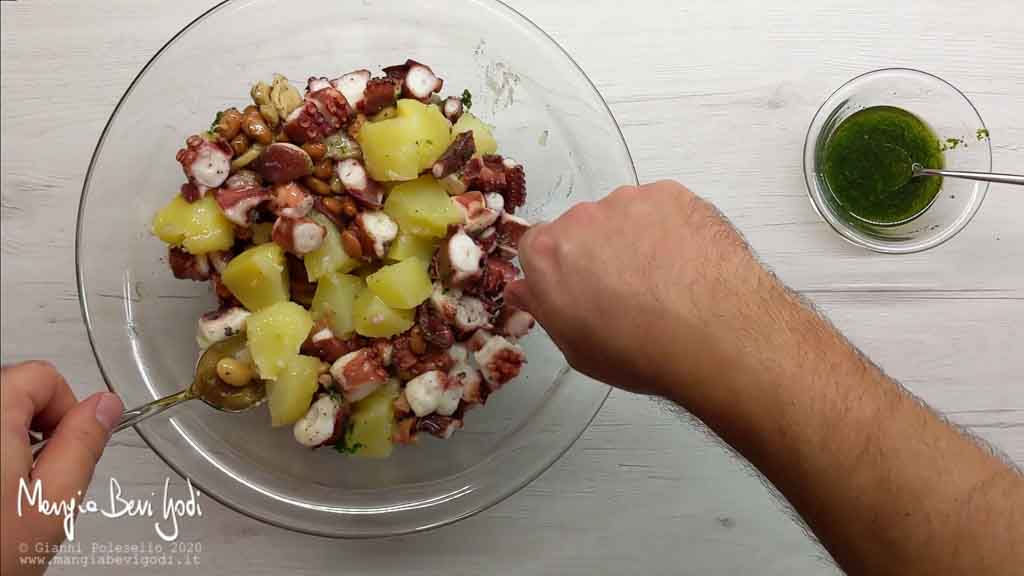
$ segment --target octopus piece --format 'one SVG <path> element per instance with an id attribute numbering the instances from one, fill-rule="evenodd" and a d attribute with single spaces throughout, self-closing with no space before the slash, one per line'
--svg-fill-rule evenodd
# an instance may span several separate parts
<path id="1" fill-rule="evenodd" d="M 364 93 L 364 98 L 361 103 L 360 111 L 367 116 L 372 116 L 395 104 L 401 91 L 401 83 L 391 78 L 375 78 L 368 81 Z"/>
<path id="2" fill-rule="evenodd" d="M 258 185 L 246 185 L 237 187 L 222 187 L 214 190 L 213 195 L 222 212 L 228 220 L 240 227 L 248 227 L 253 221 L 255 212 L 258 207 L 272 198 L 266 188 Z"/>
<path id="3" fill-rule="evenodd" d="M 370 70 L 361 69 L 350 72 L 330 81 L 330 85 L 337 89 L 346 99 L 349 105 L 359 111 L 365 98 L 366 89 L 371 76 Z"/>
<path id="4" fill-rule="evenodd" d="M 255 171 L 244 169 L 232 174 L 224 183 L 224 187 L 230 189 L 234 189 L 252 187 L 260 187 L 262 183 L 260 176 Z"/>
<path id="5" fill-rule="evenodd" d="M 387 77 L 400 81 L 402 86 L 401 96 L 408 98 L 413 98 L 425 103 L 429 101 L 432 94 L 443 89 L 443 80 L 436 76 L 430 67 L 410 59 L 403 64 L 387 67 L 383 69 Z"/>
<path id="6" fill-rule="evenodd" d="M 389 339 L 383 338 L 379 338 L 372 342 L 371 347 L 384 367 L 389 367 L 393 364 L 394 350 L 394 345 Z"/>
<path id="7" fill-rule="evenodd" d="M 490 227 L 498 220 L 501 212 L 488 207 L 484 195 L 476 190 L 457 196 L 452 197 L 452 202 L 464 216 L 464 230 L 470 234 L 477 234 Z"/>
<path id="8" fill-rule="evenodd" d="M 376 210 L 382 208 L 384 196 L 384 189 L 382 185 L 370 178 L 364 165 L 359 159 L 349 158 L 338 162 L 335 169 L 337 175 L 346 192 L 350 195 L 360 204 L 368 208 Z"/>
<path id="9" fill-rule="evenodd" d="M 191 183 L 195 184 L 201 194 L 206 190 L 220 186 L 229 176 L 233 150 L 228 142 L 220 138 L 210 141 L 198 135 L 192 135 L 186 141 L 186 147 L 179 150 L 176 155 L 177 161 L 181 164 L 185 174 Z"/>
<path id="10" fill-rule="evenodd" d="M 398 235 L 398 224 L 382 211 L 365 211 L 359 213 L 354 222 L 354 228 L 361 245 L 361 250 L 364 256 L 371 255 L 379 259 L 384 257 L 390 245 Z"/>
<path id="11" fill-rule="evenodd" d="M 311 77 L 307 80 L 306 95 L 316 92 L 325 88 L 334 86 L 334 83 L 325 77 Z"/>
<path id="12" fill-rule="evenodd" d="M 508 338 L 517 339 L 526 335 L 533 327 L 535 323 L 535 319 L 530 313 L 512 306 L 506 305 L 501 310 L 495 323 L 495 329 L 497 333 Z"/>
<path id="13" fill-rule="evenodd" d="M 294 182 L 290 182 L 286 184 L 275 186 L 272 191 L 271 206 L 273 213 L 280 217 L 297 219 L 306 217 L 314 205 L 314 197 L 302 186 Z"/>
<path id="14" fill-rule="evenodd" d="M 454 322 L 454 325 L 461 334 L 468 334 L 482 328 L 490 328 L 490 313 L 482 300 L 471 296 L 461 296 L 458 300 Z"/>
<path id="15" fill-rule="evenodd" d="M 323 87 L 318 80 L 313 87 L 319 87 L 319 90 L 308 93 L 302 104 L 295 109 L 285 118 L 284 131 L 289 140 L 298 144 L 318 141 L 344 127 L 352 118 L 354 111 L 342 93 L 329 83 Z"/>
<path id="16" fill-rule="evenodd" d="M 523 235 L 530 228 L 530 224 L 526 220 L 511 214 L 504 212 L 501 215 L 496 224 L 497 242 L 498 246 L 506 252 L 514 256 L 518 253 L 518 245 Z"/>
<path id="17" fill-rule="evenodd" d="M 259 174 L 266 180 L 273 184 L 284 184 L 312 174 L 314 166 L 312 159 L 307 152 L 295 144 L 278 142 L 269 145 L 260 155 L 258 165 Z"/>
<path id="18" fill-rule="evenodd" d="M 473 333 L 464 343 L 468 350 L 475 353 L 483 348 L 494 336 L 491 332 L 481 329 Z"/>
<path id="19" fill-rule="evenodd" d="M 197 328 L 197 342 L 200 348 L 204 350 L 213 344 L 231 337 L 245 330 L 246 320 L 251 314 L 242 307 L 232 307 L 208 312 L 199 317 Z"/>
<path id="20" fill-rule="evenodd" d="M 308 218 L 292 218 L 281 216 L 276 221 L 272 230 L 272 240 L 288 252 L 297 256 L 302 256 L 319 248 L 322 244 L 326 235 L 326 230 L 323 226 Z"/>
<path id="21" fill-rule="evenodd" d="M 494 226 L 486 229 L 478 235 L 476 239 L 481 248 L 482 252 L 486 255 L 493 253 L 497 247 L 497 232 Z"/>
<path id="22" fill-rule="evenodd" d="M 405 387 L 405 396 L 410 407 L 417 417 L 423 417 L 435 412 L 439 407 L 446 388 L 448 387 L 447 376 L 444 372 L 437 370 L 431 370 L 423 373 L 410 380 Z"/>
<path id="23" fill-rule="evenodd" d="M 450 96 L 443 101 L 441 108 L 443 114 L 453 125 L 461 117 L 464 112 L 464 105 L 461 98 Z"/>
<path id="24" fill-rule="evenodd" d="M 494 256 L 490 256 L 485 259 L 481 281 L 477 287 L 480 294 L 494 297 L 502 294 L 506 285 L 514 280 L 518 277 L 518 270 L 510 261 Z"/>
<path id="25" fill-rule="evenodd" d="M 474 357 L 491 391 L 495 391 L 503 385 L 517 376 L 526 360 L 524 350 L 501 335 L 494 335 L 478 350 L 474 353 Z"/>
<path id="26" fill-rule="evenodd" d="M 361 400 L 376 390 L 388 380 L 388 374 L 381 364 L 380 360 L 371 348 L 362 348 L 342 356 L 332 364 L 330 372 L 346 400 L 350 403 Z"/>
<path id="27" fill-rule="evenodd" d="M 459 171 L 469 162 L 476 150 L 473 132 L 471 130 L 458 134 L 456 137 L 438 160 L 433 164 L 431 171 L 434 177 L 438 179 L 442 179 Z"/>
<path id="28" fill-rule="evenodd" d="M 206 255 L 193 255 L 181 248 L 175 247 L 170 247 L 168 254 L 168 261 L 175 278 L 182 279 L 188 279 L 196 281 L 204 281 L 210 279 L 210 264 Z"/>
<path id="29" fill-rule="evenodd" d="M 463 420 L 449 416 L 445 416 L 438 414 L 432 414 L 426 417 L 418 419 L 416 426 L 416 430 L 426 432 L 440 439 L 448 439 L 459 429 L 463 427 Z"/>
<path id="30" fill-rule="evenodd" d="M 448 288 L 461 288 L 479 280 L 481 273 L 480 262 L 483 256 L 483 252 L 478 244 L 462 229 L 447 238 L 440 248 L 436 256 L 437 272 L 443 285 Z"/>
<path id="31" fill-rule="evenodd" d="M 241 304 L 222 280 L 221 274 L 214 272 L 211 275 L 210 280 L 215 294 L 218 299 L 221 308 L 225 308 L 241 306 Z"/>
<path id="32" fill-rule="evenodd" d="M 431 305 L 425 304 L 417 308 L 417 324 L 424 339 L 431 344 L 443 349 L 448 349 L 453 345 L 455 340 L 453 332 L 445 318 Z"/>
<path id="33" fill-rule="evenodd" d="M 509 159 L 505 159 L 498 155 L 486 155 L 469 160 L 462 172 L 461 178 L 468 189 L 480 190 L 486 193 L 500 193 L 504 199 L 504 210 L 511 214 L 525 203 L 526 191 L 525 171 L 522 166 Z"/>
<path id="34" fill-rule="evenodd" d="M 354 342 L 343 340 L 334 335 L 333 331 L 325 323 L 314 326 L 300 350 L 302 354 L 316 357 L 325 362 L 332 364 L 341 357 L 353 351 Z"/>
<path id="35" fill-rule="evenodd" d="M 233 258 L 233 253 L 226 251 L 215 251 L 207 254 L 208 259 L 214 271 L 218 274 L 222 274 L 230 260 Z"/>
<path id="36" fill-rule="evenodd" d="M 179 192 L 180 195 L 186 202 L 191 203 L 198 201 L 202 196 L 197 186 L 191 182 L 187 182 L 181 185 Z"/>
<path id="37" fill-rule="evenodd" d="M 306 447 L 315 448 L 325 444 L 334 436 L 339 423 L 339 416 L 343 415 L 342 406 L 329 394 L 322 394 L 312 404 L 306 414 L 294 424 L 293 435 L 299 443 Z"/>

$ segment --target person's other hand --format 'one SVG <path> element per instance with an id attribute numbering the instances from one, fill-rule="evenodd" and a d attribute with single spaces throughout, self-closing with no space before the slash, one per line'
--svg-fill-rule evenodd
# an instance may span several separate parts
<path id="1" fill-rule="evenodd" d="M 98 393 L 79 403 L 62 375 L 50 363 L 35 361 L 1 368 L 0 374 L 0 424 L 3 430 L 0 434 L 3 462 L 0 484 L 2 491 L 2 537 L 0 541 L 0 571 L 4 574 L 42 574 L 46 565 L 30 565 L 23 558 L 52 556 L 36 550 L 58 546 L 64 539 L 63 517 L 59 515 L 42 515 L 22 498 L 22 515 L 18 517 L 19 484 L 23 478 L 30 492 L 35 481 L 41 480 L 42 497 L 52 503 L 75 501 L 76 506 L 81 502 L 113 427 L 118 421 L 123 409 L 121 400 L 112 393 Z M 41 433 L 51 438 L 33 465 L 29 430 Z"/>
<path id="2" fill-rule="evenodd" d="M 598 202 L 578 204 L 553 222 L 534 226 L 522 237 L 518 253 L 526 277 L 510 284 L 505 293 L 510 304 L 531 311 L 577 370 L 610 384 L 637 392 L 674 396 L 677 384 L 713 383 L 718 367 L 727 366 L 741 356 L 736 336 L 750 331 L 750 312 L 758 309 L 757 300 L 782 290 L 772 276 L 756 261 L 738 232 L 710 205 L 677 182 L 664 181 L 642 186 L 620 188 Z"/>

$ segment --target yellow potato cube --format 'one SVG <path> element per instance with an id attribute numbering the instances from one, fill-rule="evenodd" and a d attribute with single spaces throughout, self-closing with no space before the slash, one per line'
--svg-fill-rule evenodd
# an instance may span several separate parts
<path id="1" fill-rule="evenodd" d="M 222 281 L 241 303 L 251 311 L 256 311 L 274 304 L 288 301 L 290 297 L 289 278 L 284 253 L 281 247 L 275 243 L 267 243 L 250 248 L 230 260 L 222 275 Z"/>
<path id="2" fill-rule="evenodd" d="M 464 215 L 454 205 L 446 190 L 431 176 L 423 176 L 413 181 L 403 183 L 394 187 L 385 202 L 384 211 L 397 222 L 402 233 L 420 236 L 430 236 L 441 238 L 446 237 L 449 225 L 462 222 Z"/>
<path id="3" fill-rule="evenodd" d="M 157 213 L 152 224 L 152 232 L 165 242 L 172 245 L 182 245 L 185 250 L 196 255 L 230 248 L 234 243 L 234 226 L 224 215 L 213 197 L 208 195 L 192 203 L 185 201 L 180 195 L 176 195 L 173 200 Z"/>
<path id="4" fill-rule="evenodd" d="M 451 125 L 436 106 L 424 104 L 418 101 L 406 99 L 398 102 L 394 117 L 364 124 L 357 136 L 357 140 L 362 148 L 367 169 L 371 177 L 379 181 L 413 180 L 424 170 L 429 169 L 447 148 L 451 141 Z"/>
<path id="5" fill-rule="evenodd" d="M 353 307 L 356 297 L 365 287 L 363 281 L 358 277 L 346 274 L 330 273 L 320 278 L 312 302 L 311 311 L 312 317 L 316 320 L 326 317 L 333 333 L 340 338 L 348 337 L 354 330 Z"/>
<path id="6" fill-rule="evenodd" d="M 368 288 L 390 307 L 400 309 L 413 309 L 428 298 L 432 291 L 431 280 L 427 272 L 427 264 L 415 257 L 407 259 L 395 264 L 385 266 L 375 273 L 367 277 L 366 282 Z"/>
<path id="7" fill-rule="evenodd" d="M 261 377 L 265 379 L 276 379 L 287 364 L 299 351 L 314 323 L 308 311 L 298 304 L 291 302 L 280 302 L 252 314 L 246 321 L 246 328 L 249 351 Z"/>
<path id="8" fill-rule="evenodd" d="M 452 133 L 453 137 L 461 133 L 472 130 L 477 153 L 482 154 L 495 154 L 497 151 L 497 143 L 493 135 L 490 127 L 475 116 L 468 112 L 464 112 L 452 127 Z"/>
<path id="9" fill-rule="evenodd" d="M 355 321 L 355 332 L 363 336 L 372 337 L 390 337 L 401 333 L 411 328 L 414 322 L 415 312 L 411 310 L 404 310 L 392 308 L 385 303 L 372 290 L 362 290 L 357 297 L 353 306 Z"/>
<path id="10" fill-rule="evenodd" d="M 372 394 L 354 405 L 350 418 L 351 428 L 345 439 L 344 450 L 357 456 L 368 458 L 387 458 L 393 451 L 394 413 L 393 401 L 398 397 L 398 382 L 391 381 Z"/>
<path id="11" fill-rule="evenodd" d="M 321 362 L 318 358 L 300 355 L 295 355 L 286 360 L 279 373 L 277 380 L 267 382 L 267 398 L 272 426 L 277 427 L 292 424 L 302 418 L 310 407 L 314 395 L 318 387 L 317 381 Z"/>
<path id="12" fill-rule="evenodd" d="M 429 264 L 440 243 L 436 238 L 425 236 L 418 236 L 404 233 L 400 233 L 391 246 L 386 256 L 387 259 L 393 261 L 402 261 L 406 259 L 414 257 Z"/>
<path id="13" fill-rule="evenodd" d="M 348 255 L 342 247 L 340 240 L 340 234 L 335 225 L 322 214 L 316 211 L 312 211 L 309 217 L 326 228 L 326 235 L 320 247 L 304 256 L 303 259 L 309 280 L 315 282 L 325 275 L 336 272 L 347 273 L 355 269 L 360 265 L 360 261 Z"/>

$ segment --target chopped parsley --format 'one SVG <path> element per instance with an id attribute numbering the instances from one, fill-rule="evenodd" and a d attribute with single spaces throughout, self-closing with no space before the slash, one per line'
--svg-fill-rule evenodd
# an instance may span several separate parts
<path id="1" fill-rule="evenodd" d="M 353 429 L 353 423 L 349 422 L 346 426 L 345 432 L 335 445 L 335 450 L 340 453 L 353 454 L 357 453 L 357 451 L 365 446 L 361 443 L 357 442 L 353 444 L 349 444 L 349 438 Z"/>
<path id="2" fill-rule="evenodd" d="M 976 137 L 978 141 L 981 141 L 989 138 L 989 132 L 986 128 L 981 128 L 976 131 Z"/>
<path id="3" fill-rule="evenodd" d="M 465 110 L 470 110 L 472 106 L 472 94 L 468 89 L 464 89 L 464 90 L 461 96 L 461 101 Z"/>
<path id="4" fill-rule="evenodd" d="M 223 113 L 223 112 L 218 111 L 213 121 L 210 126 L 209 133 L 216 133 L 216 127 L 218 126 Z"/>

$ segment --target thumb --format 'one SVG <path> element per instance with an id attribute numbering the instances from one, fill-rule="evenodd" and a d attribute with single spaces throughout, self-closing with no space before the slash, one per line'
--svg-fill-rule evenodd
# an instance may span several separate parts
<path id="1" fill-rule="evenodd" d="M 525 279 L 518 279 L 507 284 L 504 290 L 504 302 L 511 306 L 525 311 L 535 316 L 535 300 Z"/>
<path id="2" fill-rule="evenodd" d="M 76 499 L 80 503 L 90 483 L 95 466 L 102 454 L 111 432 L 122 414 L 123 404 L 114 393 L 97 393 L 70 409 L 61 420 L 52 436 L 36 461 L 33 470 L 33 479 L 41 480 L 44 498 L 51 501 Z"/>

